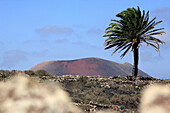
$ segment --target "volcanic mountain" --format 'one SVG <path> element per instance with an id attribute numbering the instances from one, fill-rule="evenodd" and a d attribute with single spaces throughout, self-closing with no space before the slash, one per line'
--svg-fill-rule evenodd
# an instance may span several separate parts
<path id="1" fill-rule="evenodd" d="M 100 75 L 104 77 L 113 76 L 119 76 L 117 75 L 124 76 L 128 76 L 132 75 L 132 65 L 128 63 L 120 64 L 115 62 L 102 59 L 98 58 L 85 58 L 83 59 L 72 60 L 58 61 L 46 61 L 39 64 L 31 68 L 30 70 L 36 71 L 37 70 L 45 70 L 49 73 L 53 75 L 72 75 L 89 76 L 95 76 Z M 149 75 L 140 70 L 139 71 L 139 76 L 144 77 L 149 77 Z"/>

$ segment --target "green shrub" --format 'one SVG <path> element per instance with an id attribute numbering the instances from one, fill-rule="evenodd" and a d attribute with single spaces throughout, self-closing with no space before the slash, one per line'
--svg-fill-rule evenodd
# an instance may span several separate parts
<path id="1" fill-rule="evenodd" d="M 3 79 L 9 77 L 11 75 L 11 71 L 7 70 L 0 70 L 0 78 Z"/>
<path id="2" fill-rule="evenodd" d="M 125 109 L 125 107 L 126 106 L 122 105 L 121 104 L 120 109 Z"/>
<path id="3" fill-rule="evenodd" d="M 80 98 L 76 97 L 75 96 L 72 100 L 76 103 L 81 103 L 82 101 Z"/>
<path id="4" fill-rule="evenodd" d="M 110 104 L 110 101 L 107 96 L 99 96 L 97 99 L 97 103 L 102 104 Z"/>
<path id="5" fill-rule="evenodd" d="M 29 75 L 30 76 L 35 76 L 36 75 L 34 71 L 30 70 L 25 70 L 24 73 Z"/>
<path id="6" fill-rule="evenodd" d="M 38 70 L 34 73 L 36 73 L 36 75 L 41 76 L 47 76 L 49 74 L 44 70 Z"/>
<path id="7" fill-rule="evenodd" d="M 86 84 L 88 79 L 88 77 L 86 76 L 81 76 L 78 80 L 77 78 L 77 82 L 82 82 L 80 83 Z"/>
<path id="8" fill-rule="evenodd" d="M 96 82 L 94 81 L 87 81 L 87 84 L 86 82 L 85 87 L 91 88 L 96 86 Z"/>

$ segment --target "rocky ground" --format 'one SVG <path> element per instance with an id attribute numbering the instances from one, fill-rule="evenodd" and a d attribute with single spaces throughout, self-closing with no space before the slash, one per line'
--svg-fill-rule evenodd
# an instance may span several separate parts
<path id="1" fill-rule="evenodd" d="M 97 110 L 107 110 L 116 111 L 120 113 L 138 113 L 138 108 L 140 103 L 141 93 L 143 89 L 151 85 L 156 83 L 159 84 L 170 84 L 170 80 L 160 79 L 156 79 L 151 77 L 147 78 L 141 78 L 136 82 L 133 81 L 131 77 L 109 77 L 105 78 L 98 76 L 74 76 L 70 75 L 56 76 L 51 75 L 46 72 L 42 70 L 36 71 L 37 72 L 29 71 L 14 71 L 16 70 L 10 71 L 0 70 L 0 80 L 2 81 L 6 81 L 12 76 L 13 76 L 17 73 L 25 73 L 29 75 L 30 76 L 38 77 L 43 81 L 53 82 L 57 82 L 63 86 L 64 90 L 68 92 L 74 102 L 75 105 L 81 107 L 84 111 L 92 113 L 96 111 Z"/>
<path id="2" fill-rule="evenodd" d="M 156 83 L 159 84 L 166 84 L 170 83 L 170 80 L 166 80 L 150 78 L 140 78 L 137 83 L 133 81 L 130 77 L 115 77 L 103 78 L 99 76 L 97 77 L 85 77 L 66 75 L 68 76 L 57 77 L 57 79 L 62 85 L 65 89 L 70 95 L 75 103 L 83 109 L 87 111 L 99 110 L 108 109 L 121 112 L 132 113 L 132 112 L 137 113 L 138 107 L 140 103 L 141 93 L 143 89 L 151 85 Z"/>

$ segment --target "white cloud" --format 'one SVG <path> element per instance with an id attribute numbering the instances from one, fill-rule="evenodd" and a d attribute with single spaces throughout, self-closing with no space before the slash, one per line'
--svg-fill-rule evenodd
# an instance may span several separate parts
<path id="1" fill-rule="evenodd" d="M 31 52 L 31 56 L 33 56 L 39 58 L 45 57 L 45 56 L 49 55 L 49 50 L 47 49 L 40 51 L 35 51 Z"/>
<path id="2" fill-rule="evenodd" d="M 161 14 L 169 14 L 170 8 L 170 7 L 164 7 L 164 8 L 153 10 L 153 13 L 163 15 Z M 168 16 L 169 15 L 167 15 L 167 16 Z"/>
<path id="3" fill-rule="evenodd" d="M 4 44 L 4 43 L 0 41 L 0 46 L 3 46 Z"/>
<path id="4" fill-rule="evenodd" d="M 12 68 L 16 66 L 18 66 L 18 64 L 19 64 L 24 60 L 26 60 L 26 52 L 25 52 L 21 50 L 10 50 L 5 52 L 4 53 L 2 58 L 2 62 L 1 63 L 2 67 L 8 68 Z"/>
<path id="5" fill-rule="evenodd" d="M 159 17 L 157 18 L 163 20 L 163 24 L 170 26 L 170 17 L 169 13 L 170 11 L 170 7 L 164 7 L 164 8 L 153 10 L 152 13 L 154 16 Z"/>
<path id="6" fill-rule="evenodd" d="M 71 35 L 73 32 L 74 31 L 70 28 L 62 26 L 45 26 L 45 27 L 35 30 L 35 32 L 42 36 L 57 35 L 64 35 L 62 34 L 67 35 Z"/>
<path id="7" fill-rule="evenodd" d="M 104 33 L 105 32 L 98 28 L 95 29 L 90 29 L 86 32 L 89 34 L 96 34 L 96 35 Z"/>
<path id="8" fill-rule="evenodd" d="M 65 38 L 56 40 L 55 39 L 55 43 L 64 43 L 69 42 L 69 40 Z"/>
<path id="9" fill-rule="evenodd" d="M 27 40 L 22 42 L 25 44 L 31 44 L 35 41 L 31 40 Z"/>
<path id="10" fill-rule="evenodd" d="M 19 50 L 11 50 L 7 51 L 3 54 L 8 55 L 21 55 L 25 54 L 25 51 Z"/>

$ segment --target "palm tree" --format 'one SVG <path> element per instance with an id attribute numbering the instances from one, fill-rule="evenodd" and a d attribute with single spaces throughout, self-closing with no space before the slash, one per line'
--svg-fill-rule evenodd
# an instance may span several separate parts
<path id="1" fill-rule="evenodd" d="M 128 9 L 117 14 L 117 15 L 115 16 L 120 18 L 120 20 L 111 20 L 112 22 L 106 30 L 106 34 L 102 37 L 108 37 L 108 39 L 106 39 L 104 45 L 105 45 L 105 49 L 109 49 L 115 47 L 115 49 L 112 55 L 119 50 L 119 52 L 124 51 L 120 58 L 122 58 L 126 55 L 129 50 L 133 51 L 134 57 L 134 63 L 133 67 L 132 76 L 135 78 L 133 79 L 138 79 L 139 75 L 138 74 L 138 70 L 139 52 L 139 48 L 141 44 L 143 42 L 147 44 L 148 47 L 149 45 L 155 48 L 158 53 L 160 54 L 159 47 L 160 49 L 159 44 L 164 44 L 166 43 L 157 38 L 154 37 L 157 35 L 161 35 L 166 32 L 162 31 L 164 28 L 155 29 L 155 26 L 160 23 L 163 21 L 161 21 L 155 22 L 156 17 L 149 21 L 149 10 L 145 15 L 145 11 L 143 9 L 143 14 L 141 11 L 139 7 L 137 9 L 133 8 L 128 8 Z"/>

